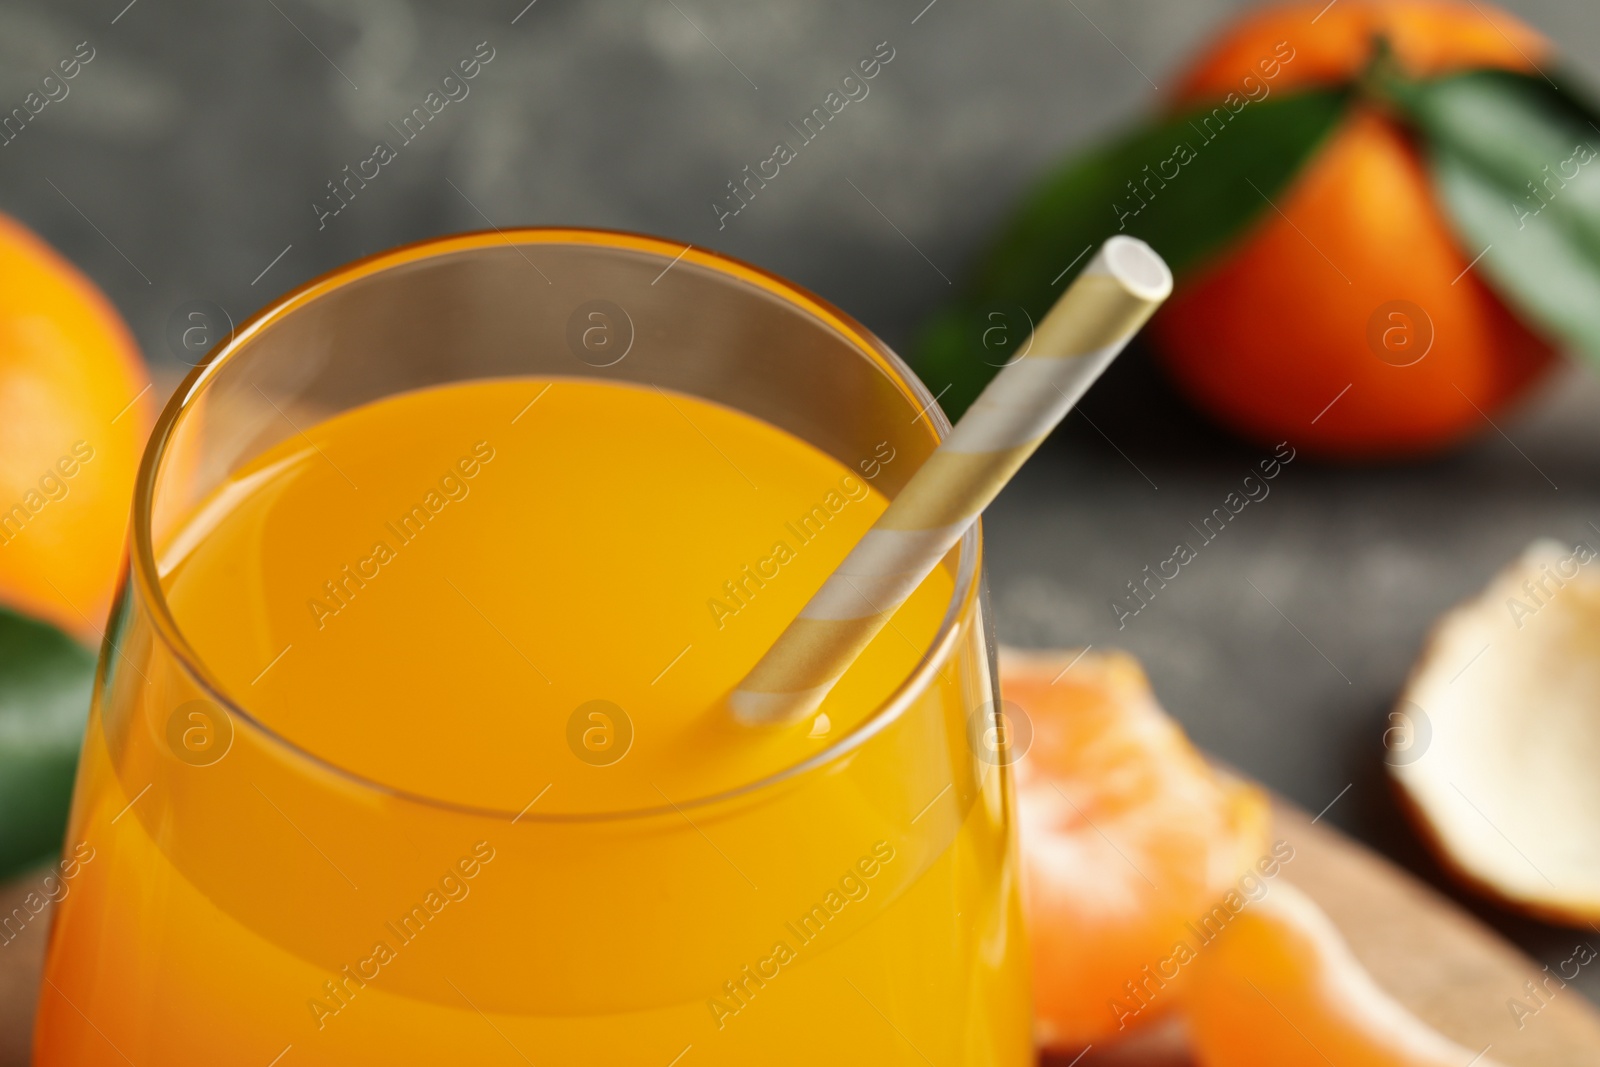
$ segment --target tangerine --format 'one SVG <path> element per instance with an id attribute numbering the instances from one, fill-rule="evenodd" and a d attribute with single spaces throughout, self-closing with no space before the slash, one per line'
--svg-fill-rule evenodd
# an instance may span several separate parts
<path id="1" fill-rule="evenodd" d="M 1175 1006 L 1171 958 L 1189 923 L 1208 911 L 1265 851 L 1269 809 L 1261 791 L 1223 776 L 1207 763 L 1159 706 L 1137 661 L 1128 654 L 1022 653 L 1006 649 L 1001 660 L 1002 694 L 1032 721 L 1032 745 L 1016 765 L 1023 862 L 1023 890 L 1033 961 L 1036 1023 L 1041 1044 L 1070 1051 L 1144 1025 Z"/>
<path id="2" fill-rule="evenodd" d="M 0 218 L 0 344 L 0 601 L 86 639 L 101 632 L 120 569 L 134 481 L 149 422 L 149 382 L 133 338 L 117 312 L 94 284 L 35 234 L 8 216 Z"/>
<path id="3" fill-rule="evenodd" d="M 1459 1046 L 1425 1024 L 1374 983 L 1323 911 L 1290 884 L 1275 884 L 1266 896 L 1243 910 L 1193 964 L 1193 978 L 1183 992 L 1192 1048 L 1201 1067 L 1456 1067 L 1497 1067 L 1492 1059 Z"/>
<path id="4" fill-rule="evenodd" d="M 1360 458 L 1431 451 L 1488 428 L 1494 415 L 1524 392 L 1552 362 L 1553 348 L 1521 322 L 1471 267 L 1482 249 L 1462 247 L 1437 201 L 1418 144 L 1381 102 L 1357 98 L 1341 125 L 1240 240 L 1181 287 L 1152 323 L 1159 350 L 1181 388 L 1209 412 L 1248 437 L 1269 443 L 1287 440 L 1321 454 Z M 1484 67 L 1529 72 L 1550 48 L 1540 36 L 1510 16 L 1482 5 L 1430 0 L 1341 0 L 1335 6 L 1295 2 L 1247 16 L 1207 50 L 1184 80 L 1177 101 L 1186 106 L 1220 98 L 1285 40 L 1295 51 L 1272 82 L 1272 91 L 1357 80 L 1384 39 L 1403 73 L 1420 78 Z"/>

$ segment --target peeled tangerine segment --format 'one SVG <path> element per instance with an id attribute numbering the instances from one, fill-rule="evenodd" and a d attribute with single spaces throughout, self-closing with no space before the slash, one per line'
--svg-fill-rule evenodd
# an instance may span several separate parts
<path id="1" fill-rule="evenodd" d="M 1273 882 L 1267 894 L 1240 912 L 1220 935 L 1199 952 L 1183 994 L 1193 1053 L 1201 1067 L 1471 1067 L 1496 1067 L 1495 1060 L 1458 1045 L 1431 1029 L 1376 985 L 1351 952 L 1326 914 L 1294 887 L 1280 880 Z"/>
<path id="2" fill-rule="evenodd" d="M 1128 654 L 1028 653 L 1004 650 L 1001 658 L 1002 694 L 1032 727 L 1032 744 L 1017 765 L 1019 822 L 1034 974 L 1036 1016 L 1040 1043 L 1070 1052 L 1120 1036 L 1163 1015 L 1177 1000 L 1178 982 L 1164 983 L 1156 994 L 1135 995 L 1133 982 L 1146 982 L 1146 969 L 1169 956 L 1186 934 L 1186 926 L 1214 906 L 1267 851 L 1268 806 L 1263 793 L 1212 768 L 1159 705 L 1138 662 Z"/>
<path id="3" fill-rule="evenodd" d="M 1478 596 L 1442 616 L 1391 719 L 1389 760 L 1392 773 L 1426 837 L 1453 871 L 1481 890 L 1532 913 L 1581 926 L 1600 921 L 1600 613 L 1600 565 L 1592 548 L 1541 540 L 1532 544 Z"/>

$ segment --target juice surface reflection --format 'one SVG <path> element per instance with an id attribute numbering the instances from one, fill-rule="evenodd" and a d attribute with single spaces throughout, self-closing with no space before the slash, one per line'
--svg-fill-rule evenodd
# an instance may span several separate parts
<path id="1" fill-rule="evenodd" d="M 72 834 L 96 850 L 57 915 L 35 1063 L 270 1063 L 569 1063 L 853 1063 L 1022 1064 L 1029 1059 L 1026 991 L 1009 834 L 1010 780 L 966 746 L 967 717 L 987 685 L 982 636 L 969 620 L 958 652 L 912 711 L 837 765 L 716 804 L 695 803 L 791 768 L 851 734 L 921 660 L 950 606 L 952 573 L 936 569 L 830 696 L 819 728 L 754 732 L 732 728 L 714 708 L 887 504 L 868 476 L 896 458 L 888 445 L 853 469 L 761 421 L 678 393 L 582 380 L 497 379 L 404 393 L 302 429 L 234 475 L 158 553 L 163 588 L 182 633 L 223 690 L 268 729 L 328 765 L 319 768 L 187 686 L 130 607 L 86 746 Z"/>

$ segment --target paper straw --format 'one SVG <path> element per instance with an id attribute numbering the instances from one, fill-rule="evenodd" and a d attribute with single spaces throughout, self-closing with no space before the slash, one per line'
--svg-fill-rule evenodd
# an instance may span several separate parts
<path id="1" fill-rule="evenodd" d="M 1172 277 L 1164 261 L 1146 243 L 1124 235 L 1110 238 L 1036 327 L 1021 356 L 1003 368 L 729 698 L 734 717 L 748 725 L 786 725 L 811 717 L 835 683 L 1151 315 L 1171 291 Z"/>

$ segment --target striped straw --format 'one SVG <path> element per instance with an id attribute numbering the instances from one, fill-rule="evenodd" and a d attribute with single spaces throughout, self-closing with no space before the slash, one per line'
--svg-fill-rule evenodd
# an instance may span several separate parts
<path id="1" fill-rule="evenodd" d="M 1170 293 L 1173 279 L 1164 261 L 1146 243 L 1123 235 L 1111 237 L 1036 327 L 1021 356 L 1002 369 L 859 542 L 729 697 L 734 717 L 748 725 L 787 725 L 810 717 L 852 663 Z"/>

